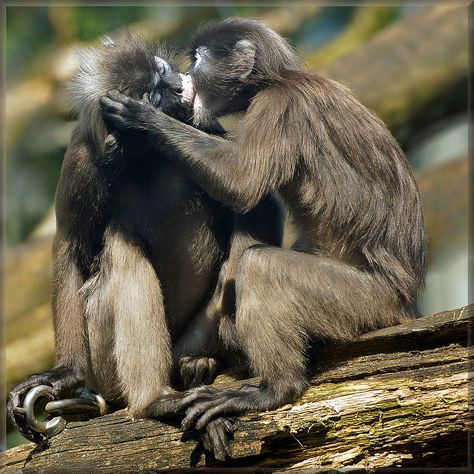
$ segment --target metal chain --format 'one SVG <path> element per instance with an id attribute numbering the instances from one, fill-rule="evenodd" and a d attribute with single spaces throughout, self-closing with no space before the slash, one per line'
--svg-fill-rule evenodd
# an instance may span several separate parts
<path id="1" fill-rule="evenodd" d="M 107 406 L 105 401 L 102 396 L 91 391 L 85 387 L 77 389 L 74 394 L 75 398 L 55 400 L 53 393 L 52 387 L 45 385 L 41 385 L 33 388 L 28 392 L 24 399 L 23 406 L 18 409 L 25 414 L 27 425 L 34 431 L 47 437 L 50 437 L 59 433 L 65 428 L 67 422 L 63 415 L 85 415 L 90 418 L 101 416 L 107 413 Z M 40 421 L 35 413 L 39 412 L 37 404 L 38 400 L 46 398 L 50 400 L 45 406 L 43 412 L 38 414 L 47 416 L 46 421 Z"/>

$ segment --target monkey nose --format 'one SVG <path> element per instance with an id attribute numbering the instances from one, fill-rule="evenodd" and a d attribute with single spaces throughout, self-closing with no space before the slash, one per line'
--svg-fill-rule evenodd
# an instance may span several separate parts
<path id="1" fill-rule="evenodd" d="M 177 76 L 170 77 L 163 81 L 171 90 L 179 94 L 183 93 L 183 84 L 180 76 L 176 75 Z"/>

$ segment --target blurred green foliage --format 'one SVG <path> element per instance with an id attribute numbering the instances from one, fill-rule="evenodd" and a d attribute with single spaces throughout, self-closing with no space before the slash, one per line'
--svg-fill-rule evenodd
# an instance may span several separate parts
<path id="1" fill-rule="evenodd" d="M 15 6 L 6 8 L 6 32 L 7 40 L 6 44 L 7 74 L 8 79 L 12 79 L 26 73 L 34 57 L 45 48 L 62 40 L 71 41 L 77 40 L 88 41 L 130 23 L 146 17 L 147 7 L 77 7 L 71 6 L 63 7 L 30 6 L 20 7 Z M 62 25 L 58 23 L 57 17 L 62 17 Z"/>

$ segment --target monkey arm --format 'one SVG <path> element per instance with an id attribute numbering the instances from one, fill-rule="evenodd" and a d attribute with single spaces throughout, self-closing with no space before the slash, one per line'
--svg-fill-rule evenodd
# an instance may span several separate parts
<path id="1" fill-rule="evenodd" d="M 132 130 L 146 134 L 148 139 L 161 148 L 167 147 L 191 177 L 214 198 L 232 207 L 244 212 L 254 208 L 268 191 L 282 184 L 289 176 L 278 156 L 281 152 L 272 136 L 261 137 L 258 132 L 261 128 L 256 122 L 260 117 L 261 113 L 254 114 L 254 119 L 246 120 L 236 135 L 228 135 L 228 139 L 207 134 L 160 112 L 150 104 L 140 102 L 115 92 L 109 92 L 101 101 L 104 118 L 120 130 Z M 267 127 L 264 132 L 273 136 L 274 132 Z"/>

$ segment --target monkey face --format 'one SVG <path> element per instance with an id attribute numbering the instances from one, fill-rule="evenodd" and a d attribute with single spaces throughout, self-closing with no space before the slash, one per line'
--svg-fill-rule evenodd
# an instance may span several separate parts
<path id="1" fill-rule="evenodd" d="M 185 122 L 191 122 L 192 113 L 191 100 L 183 100 L 183 95 L 184 91 L 183 84 L 184 75 L 173 69 L 167 61 L 155 55 L 154 60 L 157 70 L 157 74 L 150 95 L 150 101 L 162 111 L 166 114 Z"/>
<path id="2" fill-rule="evenodd" d="M 185 81 L 185 98 L 190 98 L 193 108 L 195 123 L 201 124 L 206 121 L 227 114 L 241 111 L 246 109 L 251 98 L 255 93 L 254 88 L 249 78 L 254 65 L 254 49 L 251 42 L 244 40 L 233 41 L 231 37 L 224 45 L 209 43 L 198 46 L 192 50 L 192 61 L 188 71 L 189 81 Z"/>

